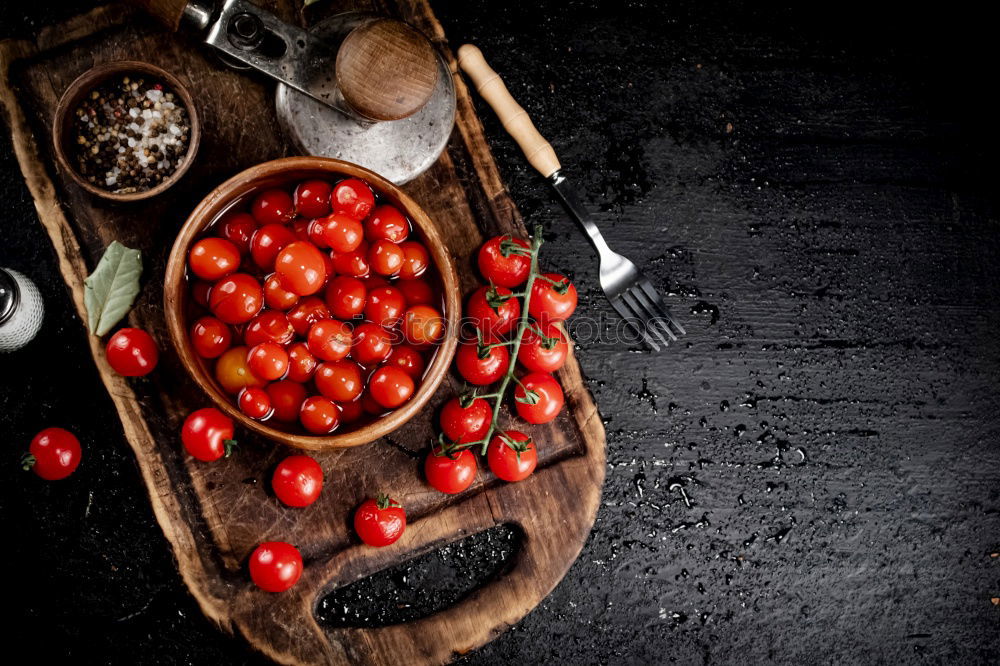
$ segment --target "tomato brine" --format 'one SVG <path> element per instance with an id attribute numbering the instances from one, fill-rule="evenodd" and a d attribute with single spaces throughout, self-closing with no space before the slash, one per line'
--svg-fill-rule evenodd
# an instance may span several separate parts
<path id="1" fill-rule="evenodd" d="M 312 179 L 250 193 L 229 206 L 191 247 L 187 257 L 189 287 L 191 291 L 188 332 L 192 347 L 233 402 L 248 417 L 288 431 L 322 435 L 354 429 L 406 404 L 417 390 L 444 334 L 442 291 L 428 251 L 414 225 L 396 205 L 358 178 L 340 180 Z"/>

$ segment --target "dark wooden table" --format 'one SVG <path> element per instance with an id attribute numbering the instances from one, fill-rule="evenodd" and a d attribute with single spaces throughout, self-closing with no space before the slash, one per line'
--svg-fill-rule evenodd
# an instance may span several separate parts
<path id="1" fill-rule="evenodd" d="M 581 288 L 579 357 L 607 424 L 609 469 L 603 504 L 592 537 L 562 585 L 528 618 L 465 661 L 661 663 L 668 662 L 995 661 L 1000 645 L 1000 342 L 1000 235 L 992 90 L 995 60 L 986 18 L 952 4 L 934 11 L 834 5 L 820 13 L 739 4 L 583 2 L 435 2 L 453 45 L 475 40 L 546 134 L 600 216 L 611 244 L 651 272 L 691 332 L 682 345 L 654 356 L 586 332 L 613 328 L 612 316 L 597 287 L 595 257 L 484 106 L 483 115 L 499 162 L 524 215 L 549 229 L 549 264 L 573 274 Z M 177 575 L 116 418 L 94 369 L 6 139 L 0 145 L 0 195 L 4 201 L 0 262 L 36 278 L 49 307 L 44 332 L 24 351 L 0 357 L 0 428 L 7 451 L 0 469 L 0 505 L 10 638 L 44 658 L 109 663 L 232 663 L 259 659 L 205 621 Z M 432 603 L 447 592 L 449 567 L 483 573 L 505 548 L 503 541 L 472 544 L 378 577 L 353 592 L 351 614 L 378 619 L 401 602 Z M 18 471 L 17 458 L 34 432 L 47 425 L 71 426 L 87 444 L 85 463 L 71 481 L 48 485 Z M 0 5 L 1 36 L 24 36 L 84 7 L 64 1 Z"/>

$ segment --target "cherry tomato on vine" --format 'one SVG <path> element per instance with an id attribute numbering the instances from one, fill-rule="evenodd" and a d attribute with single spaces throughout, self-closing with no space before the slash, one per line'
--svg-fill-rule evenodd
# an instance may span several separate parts
<path id="1" fill-rule="evenodd" d="M 406 303 L 401 291 L 391 286 L 372 288 L 367 294 L 367 302 L 364 308 L 365 318 L 384 327 L 391 327 L 398 324 L 403 313 Z"/>
<path id="2" fill-rule="evenodd" d="M 311 296 L 303 299 L 287 313 L 287 317 L 297 335 L 305 337 L 312 326 L 319 321 L 330 318 L 330 312 L 322 298 Z"/>
<path id="3" fill-rule="evenodd" d="M 427 347 L 439 341 L 443 335 L 445 322 L 441 313 L 436 309 L 427 305 L 417 305 L 405 310 L 402 319 L 402 329 L 405 340 L 416 347 Z"/>
<path id="4" fill-rule="evenodd" d="M 543 324 L 563 321 L 571 316 L 577 305 L 578 297 L 576 288 L 566 277 L 556 273 L 547 273 L 534 280 L 529 306 L 529 312 L 536 320 Z"/>
<path id="5" fill-rule="evenodd" d="M 303 567 L 301 555 L 294 546 L 285 542 L 275 542 L 261 543 L 251 555 L 249 561 L 249 572 L 252 580 L 258 588 L 268 592 L 276 593 L 285 591 L 292 587 L 301 577 Z"/>
<path id="6" fill-rule="evenodd" d="M 345 359 L 320 364 L 315 373 L 314 380 L 317 388 L 321 394 L 327 398 L 341 403 L 353 401 L 360 396 L 364 388 L 364 379 L 360 366 L 352 361 Z"/>
<path id="7" fill-rule="evenodd" d="M 371 270 L 382 275 L 389 276 L 396 275 L 400 270 L 404 261 L 404 253 L 400 246 L 391 241 L 380 239 L 370 244 L 367 257 Z"/>
<path id="8" fill-rule="evenodd" d="M 269 397 L 267 393 L 264 389 L 257 387 L 246 387 L 239 394 L 237 402 L 241 412 L 250 417 L 258 420 L 262 420 L 270 416 L 272 410 Z"/>
<path id="9" fill-rule="evenodd" d="M 204 316 L 195 321 L 190 332 L 190 339 L 197 354 L 203 358 L 217 358 L 229 348 L 232 342 L 232 332 L 229 326 L 213 316 Z"/>
<path id="10" fill-rule="evenodd" d="M 369 546 L 380 547 L 388 546 L 398 540 L 402 535 L 406 526 L 406 520 L 405 511 L 401 504 L 385 495 L 380 494 L 376 499 L 368 499 L 358 507 L 354 515 L 354 529 L 363 542 Z"/>
<path id="11" fill-rule="evenodd" d="M 568 354 L 568 344 L 565 336 L 559 328 L 552 324 L 540 325 L 541 334 L 532 326 L 526 327 L 518 353 L 518 361 L 530 371 L 551 373 L 556 371 L 564 365 Z"/>
<path id="12" fill-rule="evenodd" d="M 42 430 L 35 435 L 30 443 L 28 453 L 23 456 L 21 460 L 23 469 L 32 471 L 39 477 L 45 480 L 61 480 L 72 474 L 80 463 L 82 452 L 79 440 L 70 432 L 62 428 L 50 427 Z"/>
<path id="13" fill-rule="evenodd" d="M 307 337 L 308 350 L 316 357 L 325 361 L 335 361 L 345 358 L 352 350 L 354 336 L 349 325 L 342 321 L 331 319 L 325 319 L 317 322 L 310 328 Z"/>
<path id="14" fill-rule="evenodd" d="M 273 418 L 288 423 L 293 423 L 299 420 L 300 409 L 307 396 L 306 388 L 301 384 L 287 379 L 268 384 L 265 389 L 270 399 L 273 410 Z"/>
<path id="15" fill-rule="evenodd" d="M 195 242 L 189 252 L 189 265 L 192 271 L 197 277 L 209 281 L 215 281 L 238 270 L 240 262 L 240 252 L 238 247 L 233 243 L 223 238 L 207 237 Z"/>
<path id="16" fill-rule="evenodd" d="M 427 250 L 422 243 L 414 241 L 406 241 L 399 244 L 399 248 L 403 251 L 403 262 L 398 273 L 398 277 L 402 280 L 409 280 L 416 279 L 425 272 L 430 263 L 430 258 Z"/>
<path id="17" fill-rule="evenodd" d="M 498 285 L 506 287 L 515 287 L 524 283 L 530 274 L 531 256 L 520 252 L 531 249 L 527 241 L 520 239 L 515 239 L 509 234 L 491 238 L 479 250 L 477 261 L 481 273 L 486 280 Z"/>
<path id="18" fill-rule="evenodd" d="M 336 253 L 350 253 L 359 249 L 364 239 L 363 225 L 358 221 L 346 215 L 334 214 L 317 221 L 324 240 L 329 247 Z"/>
<path id="19" fill-rule="evenodd" d="M 354 330 L 351 356 L 359 363 L 363 365 L 369 365 L 383 361 L 388 355 L 392 346 L 392 340 L 388 332 L 377 324 L 367 322 L 357 326 Z"/>
<path id="20" fill-rule="evenodd" d="M 327 215 L 330 211 L 330 197 L 332 190 L 331 184 L 322 180 L 310 180 L 299 183 L 294 192 L 294 209 L 299 215 L 309 218 L 317 218 Z"/>
<path id="21" fill-rule="evenodd" d="M 309 381 L 313 377 L 319 363 L 315 356 L 310 352 L 306 343 L 302 342 L 296 342 L 288 346 L 289 364 L 287 379 L 297 382 L 302 383 Z"/>
<path id="22" fill-rule="evenodd" d="M 514 392 L 516 412 L 524 419 L 530 423 L 535 424 L 547 423 L 555 419 L 564 404 L 564 394 L 558 382 L 549 374 L 535 372 L 522 377 Z M 529 395 L 528 391 L 533 392 L 533 396 Z"/>
<path id="23" fill-rule="evenodd" d="M 122 376 L 135 377 L 148 375 L 156 366 L 159 358 L 159 353 L 155 343 L 150 335 L 141 329 L 133 328 L 123 328 L 113 334 L 106 345 L 106 356 L 109 363 L 116 372 Z"/>
<path id="24" fill-rule="evenodd" d="M 272 487 L 278 499 L 289 507 L 305 507 L 316 501 L 322 491 L 324 475 L 321 467 L 312 457 L 300 454 L 287 457 L 278 464 L 272 477 Z"/>
<path id="25" fill-rule="evenodd" d="M 266 224 L 255 231 L 251 239 L 250 252 L 254 262 L 258 267 L 266 271 L 272 271 L 277 257 L 282 248 L 298 239 L 291 229 L 282 224 Z"/>
<path id="26" fill-rule="evenodd" d="M 527 435 L 521 432 L 513 430 L 508 430 L 494 436 L 489 443 L 487 451 L 487 459 L 490 469 L 498 478 L 510 482 L 520 481 L 530 476 L 537 466 L 537 452 L 533 440 Z"/>
<path id="27" fill-rule="evenodd" d="M 412 396 L 415 387 L 413 379 L 401 369 L 391 366 L 380 366 L 372 375 L 369 381 L 369 391 L 373 399 L 380 405 L 389 409 L 395 409 L 407 401 Z"/>
<path id="28" fill-rule="evenodd" d="M 253 347 L 248 351 L 247 365 L 252 373 L 258 378 L 268 381 L 277 380 L 284 376 L 287 371 L 289 363 L 288 355 L 283 346 L 272 342 L 264 342 Z"/>
<path id="29" fill-rule="evenodd" d="M 300 299 L 299 295 L 286 289 L 277 274 L 271 274 L 265 280 L 263 289 L 265 305 L 269 308 L 282 311 L 290 309 L 298 303 Z"/>
<path id="30" fill-rule="evenodd" d="M 237 247 L 241 255 L 247 255 L 250 250 L 251 239 L 258 226 L 256 220 L 250 215 L 246 213 L 236 213 L 226 217 L 219 225 L 218 235 L 232 243 Z"/>
<path id="31" fill-rule="evenodd" d="M 289 221 L 294 217 L 295 207 L 291 196 L 283 190 L 276 189 L 262 191 L 254 200 L 251 207 L 251 214 L 261 225 L 276 224 L 283 224 Z"/>
<path id="32" fill-rule="evenodd" d="M 398 243 L 405 241 L 409 234 L 409 223 L 404 215 L 395 206 L 384 204 L 376 207 L 371 216 L 365 224 L 365 236 L 370 241 L 382 239 Z"/>
<path id="33" fill-rule="evenodd" d="M 509 288 L 498 286 L 485 286 L 478 289 L 470 296 L 467 306 L 466 315 L 472 322 L 474 326 L 482 332 L 486 341 L 494 341 L 500 336 L 509 332 L 515 327 L 521 314 L 520 303 Z"/>
<path id="34" fill-rule="evenodd" d="M 244 273 L 235 273 L 224 278 L 214 285 L 209 294 L 209 306 L 214 315 L 225 323 L 236 324 L 247 322 L 259 312 L 263 306 L 263 293 L 260 283 L 253 277 Z"/>
<path id="35" fill-rule="evenodd" d="M 330 202 L 334 213 L 345 215 L 359 221 L 368 216 L 374 205 L 374 196 L 370 187 L 364 182 L 355 178 L 349 178 L 338 183 L 333 190 Z"/>
<path id="36" fill-rule="evenodd" d="M 426 457 L 424 467 L 425 476 L 429 484 L 438 491 L 448 494 L 456 494 L 462 492 L 472 485 L 475 479 L 478 467 L 476 457 L 472 451 L 465 449 L 448 453 L 443 453 L 435 447 Z"/>
<path id="37" fill-rule="evenodd" d="M 363 312 L 367 301 L 367 291 L 364 283 L 357 278 L 342 275 L 332 278 L 328 284 L 325 294 L 326 303 L 333 316 L 343 320 L 350 320 Z"/>
<path id="38" fill-rule="evenodd" d="M 283 312 L 272 310 L 267 310 L 254 317 L 247 325 L 244 331 L 244 342 L 251 347 L 262 343 L 269 342 L 284 345 L 292 341 L 296 332 L 287 316 Z"/>
<path id="39" fill-rule="evenodd" d="M 300 421 L 304 428 L 311 433 L 321 435 L 330 433 L 338 427 L 340 410 L 334 402 L 325 397 L 313 395 L 304 400 L 300 409 Z"/>
<path id="40" fill-rule="evenodd" d="M 224 390 L 231 394 L 237 394 L 246 387 L 252 387 L 261 386 L 264 382 L 253 374 L 247 364 L 247 353 L 248 349 L 245 345 L 231 348 L 222 354 L 215 363 L 215 377 Z"/>
<path id="41" fill-rule="evenodd" d="M 275 271 L 284 287 L 290 291 L 301 296 L 309 296 L 320 290 L 325 282 L 327 277 L 326 265 L 323 254 L 312 243 L 304 241 L 297 241 L 289 244 L 280 250 L 275 259 Z"/>
<path id="42" fill-rule="evenodd" d="M 456 397 L 448 401 L 444 406 L 441 412 L 439 421 L 443 434 L 450 442 L 462 444 L 477 441 L 485 437 L 492 422 L 492 409 L 489 403 L 483 398 L 474 398 L 467 407 L 462 407 L 462 398 Z"/>
<path id="43" fill-rule="evenodd" d="M 233 447 L 236 443 L 233 437 L 234 430 L 232 420 L 218 409 L 210 407 L 197 410 L 188 415 L 183 425 L 181 436 L 184 447 L 191 456 L 201 461 L 211 462 L 230 455 Z"/>
<path id="44" fill-rule="evenodd" d="M 426 362 L 423 356 L 418 350 L 411 346 L 403 344 L 393 346 L 389 355 L 384 362 L 387 365 L 398 367 L 415 380 L 421 379 L 426 366 Z"/>
<path id="45" fill-rule="evenodd" d="M 503 346 L 489 348 L 485 353 L 484 359 L 479 357 L 477 342 L 460 343 L 455 357 L 456 367 L 463 378 L 471 384 L 480 385 L 486 385 L 491 384 L 501 379 L 507 371 L 509 366 L 509 351 Z"/>

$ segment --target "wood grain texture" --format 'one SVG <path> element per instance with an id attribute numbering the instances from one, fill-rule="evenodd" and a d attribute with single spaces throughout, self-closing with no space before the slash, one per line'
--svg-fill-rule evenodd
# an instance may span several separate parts
<path id="1" fill-rule="evenodd" d="M 470 490 L 456 499 L 432 491 L 419 479 L 419 457 L 433 431 L 435 409 L 427 409 L 391 437 L 359 449 L 316 454 L 326 476 L 327 491 L 315 505 L 300 511 L 284 508 L 264 491 L 272 468 L 288 451 L 250 434 L 242 438 L 242 455 L 221 465 L 203 465 L 183 455 L 176 435 L 185 414 L 207 403 L 172 354 L 166 354 L 152 377 L 131 382 L 113 374 L 106 362 L 101 341 L 90 336 L 91 351 L 135 453 L 158 520 L 174 550 L 183 579 L 206 615 L 280 663 L 441 663 L 488 640 L 531 610 L 559 581 L 580 550 L 594 520 L 604 474 L 603 426 L 573 358 L 560 374 L 568 407 L 556 422 L 530 429 L 540 446 L 540 471 L 520 484 L 502 484 L 485 471 Z M 44 33 L 34 42 L 4 42 L 0 47 L 0 99 L 10 122 L 16 154 L 38 211 L 59 256 L 60 268 L 83 320 L 83 281 L 111 239 L 142 249 L 147 269 L 143 292 L 128 321 L 150 331 L 162 349 L 169 348 L 162 313 L 162 279 L 168 250 L 186 213 L 218 182 L 253 164 L 287 155 L 290 148 L 275 134 L 271 87 L 227 70 L 195 46 L 113 6 Z M 54 166 L 47 141 L 53 110 L 63 89 L 86 68 L 127 55 L 162 66 L 186 80 L 198 104 L 205 127 L 200 159 L 169 193 L 141 204 L 114 205 L 89 197 Z M 323 592 L 502 522 L 521 531 L 520 547 L 510 571 L 443 612 L 409 623 L 379 628 L 325 629 L 314 620 L 313 609 Z M 458 129 L 447 151 L 429 172 L 404 188 L 434 219 L 458 266 L 460 281 L 467 292 L 478 282 L 468 257 L 485 235 L 505 231 L 524 233 L 522 221 L 501 182 L 466 90 L 458 79 Z M 406 506 L 411 525 L 401 541 L 377 551 L 357 543 L 348 525 L 352 508 L 379 489 L 390 489 Z M 245 558 L 260 541 L 282 539 L 299 545 L 307 565 L 302 581 L 288 593 L 273 596 L 253 588 L 244 571 Z M 425 32 L 456 68 L 438 24 L 424 1 L 390 8 Z M 430 404 L 439 406 L 459 385 L 451 376 Z M 279 16 L 294 17 L 296 8 L 278 3 Z M 571 498 L 576 510 L 562 513 L 560 505 Z"/>

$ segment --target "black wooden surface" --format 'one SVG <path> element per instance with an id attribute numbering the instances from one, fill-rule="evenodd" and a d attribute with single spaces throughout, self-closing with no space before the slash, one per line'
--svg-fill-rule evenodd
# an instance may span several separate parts
<path id="1" fill-rule="evenodd" d="M 616 663 L 709 662 L 995 662 L 1000 646 L 1000 420 L 998 416 L 1000 245 L 992 87 L 996 69 L 987 18 L 955 4 L 930 9 L 832 5 L 823 9 L 762 9 L 755 3 L 526 3 L 437 1 L 434 5 L 454 46 L 475 40 L 553 144 L 601 220 L 610 243 L 655 277 L 691 334 L 661 356 L 638 352 L 602 337 L 582 341 L 579 356 L 607 424 L 609 468 L 604 500 L 592 537 L 563 583 L 524 621 L 464 661 Z M 259 661 L 239 641 L 222 636 L 205 620 L 179 580 L 119 426 L 97 377 L 6 138 L 0 146 L 0 196 L 4 198 L 0 264 L 29 273 L 40 285 L 48 307 L 45 330 L 26 350 L 0 358 L 2 556 L 11 638 L 46 658 L 113 663 L 226 663 Z M 547 264 L 574 275 L 582 294 L 575 332 L 611 331 L 616 323 L 597 288 L 595 257 L 484 106 L 481 110 L 497 159 L 523 214 L 548 228 Z M 349 615 L 379 619 L 397 599 L 432 605 L 448 592 L 423 588 L 439 578 L 461 588 L 441 567 L 491 572 L 490 556 L 510 549 L 502 540 L 480 542 L 375 579 L 354 594 Z M 49 424 L 70 427 L 85 443 L 85 462 L 70 481 L 49 484 L 19 472 L 16 460 L 33 433 Z M 82 8 L 79 2 L 0 4 L 2 36 L 25 36 Z"/>

